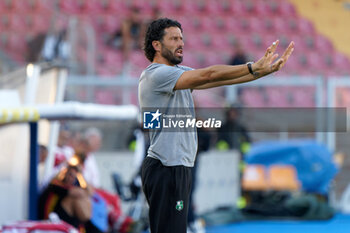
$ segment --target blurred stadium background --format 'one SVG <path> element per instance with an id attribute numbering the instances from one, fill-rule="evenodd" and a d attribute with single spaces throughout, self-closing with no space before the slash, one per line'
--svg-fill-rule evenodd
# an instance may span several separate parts
<path id="1" fill-rule="evenodd" d="M 303 108 L 340 107 L 347 108 L 350 104 L 350 29 L 350 1 L 340 0 L 144 0 L 0 0 L 0 107 L 4 110 L 39 104 L 51 104 L 67 101 L 117 106 L 128 105 L 138 105 L 137 94 L 138 77 L 149 63 L 144 56 L 141 49 L 130 49 L 127 60 L 121 48 L 114 47 L 107 41 L 120 30 L 124 20 L 128 18 L 135 7 L 139 9 L 139 16 L 145 24 L 155 17 L 167 17 L 177 19 L 184 29 L 185 51 L 183 64 L 195 68 L 204 67 L 215 64 L 229 64 L 239 44 L 249 60 L 256 60 L 263 55 L 266 47 L 276 39 L 280 40 L 279 50 L 283 51 L 290 41 L 295 41 L 294 53 L 283 70 L 263 80 L 239 86 L 216 88 L 212 90 L 193 92 L 197 103 L 200 108 L 223 108 L 235 103 L 245 107 L 260 108 Z M 102 121 L 80 120 L 70 121 L 66 119 L 60 124 L 74 131 L 82 130 L 90 126 L 95 126 L 102 130 L 104 138 L 102 147 L 97 157 L 104 188 L 114 191 L 110 178 L 110 172 L 117 171 L 122 173 L 126 180 L 131 179 L 132 153 L 129 149 L 128 141 L 137 120 L 131 117 L 127 120 Z M 282 140 L 314 138 L 331 150 L 340 169 L 330 189 L 332 203 L 337 209 L 347 186 L 350 174 L 350 149 L 347 129 L 337 133 L 326 123 L 319 132 L 299 133 L 285 132 L 283 126 L 275 133 L 252 132 L 253 142 L 259 142 L 272 139 Z M 29 136 L 24 124 L 0 125 L 1 148 L 11 147 L 0 155 L 0 177 L 3 182 L 1 192 L 6 189 L 16 192 L 26 193 L 28 157 Z M 66 55 L 61 59 L 48 59 L 43 56 L 44 41 L 50 34 L 65 31 Z M 39 120 L 39 142 L 48 145 L 57 133 L 57 122 Z M 214 186 L 218 189 L 229 190 L 235 183 L 235 176 L 220 186 L 221 179 L 206 182 L 208 191 Z M 1 208 L 0 225 L 6 221 L 27 217 L 26 213 L 9 215 Z M 226 167 L 222 175 L 228 177 L 232 169 Z M 2 115 L 2 124 L 11 121 Z M 20 188 L 11 187 L 10 182 L 19 184 Z M 33 76 L 38 76 L 36 82 L 28 80 Z M 20 181 L 11 180 L 20 173 Z M 214 146 L 211 154 L 226 153 L 216 151 Z M 198 199 L 206 201 L 205 196 L 198 195 Z M 225 195 L 226 201 L 232 201 L 230 195 Z M 4 203 L 10 198 L 3 193 Z M 27 198 L 20 193 L 15 198 Z M 225 158 L 220 166 L 227 166 Z M 17 205 L 28 204 L 24 200 Z M 11 159 L 11 153 L 17 154 Z"/>

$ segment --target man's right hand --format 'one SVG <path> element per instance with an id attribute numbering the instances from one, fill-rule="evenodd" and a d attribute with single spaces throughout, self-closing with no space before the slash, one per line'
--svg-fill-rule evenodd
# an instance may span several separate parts
<path id="1" fill-rule="evenodd" d="M 252 66 L 253 72 L 257 73 L 255 78 L 259 78 L 280 70 L 285 64 L 292 53 L 294 49 L 294 42 L 292 41 L 284 52 L 282 56 L 278 59 L 278 54 L 275 53 L 277 47 L 279 43 L 278 39 L 276 41 L 272 43 L 272 45 L 268 47 L 264 56 L 255 63 Z"/>

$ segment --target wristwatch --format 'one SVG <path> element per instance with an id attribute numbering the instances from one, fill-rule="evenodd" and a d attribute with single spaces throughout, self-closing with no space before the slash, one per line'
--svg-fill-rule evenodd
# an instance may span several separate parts
<path id="1" fill-rule="evenodd" d="M 255 77 L 253 78 L 257 78 L 258 74 L 258 73 L 253 71 L 252 66 L 253 63 L 254 65 L 254 62 L 248 62 L 246 63 L 250 74 L 251 74 Z"/>

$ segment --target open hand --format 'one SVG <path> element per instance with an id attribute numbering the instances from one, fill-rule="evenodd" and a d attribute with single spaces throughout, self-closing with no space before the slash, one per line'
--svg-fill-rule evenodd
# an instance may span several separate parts
<path id="1" fill-rule="evenodd" d="M 274 41 L 272 45 L 268 47 L 264 56 L 255 63 L 252 66 L 253 72 L 257 72 L 257 78 L 264 76 L 277 71 L 281 69 L 285 64 L 292 53 L 294 49 L 294 42 L 292 41 L 284 52 L 282 56 L 278 59 L 278 54 L 275 53 L 277 47 L 279 43 L 279 40 Z"/>

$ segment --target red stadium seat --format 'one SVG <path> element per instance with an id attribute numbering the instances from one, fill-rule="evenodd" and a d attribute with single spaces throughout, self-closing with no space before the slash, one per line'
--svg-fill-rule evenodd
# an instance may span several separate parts
<path id="1" fill-rule="evenodd" d="M 106 14 L 118 15 L 122 17 L 125 17 L 128 13 L 128 9 L 125 3 L 127 1 L 119 0 L 108 0 L 101 2 L 102 8 Z"/>
<path id="2" fill-rule="evenodd" d="M 230 52 L 232 49 L 232 45 L 230 44 L 226 34 L 220 33 L 216 33 L 218 34 L 211 34 L 211 45 L 213 48 L 213 49 L 221 51 L 226 51 Z"/>
<path id="3" fill-rule="evenodd" d="M 323 58 L 322 53 L 314 52 L 309 52 L 305 55 L 307 55 L 307 63 L 310 68 L 315 70 L 316 72 L 318 68 L 319 69 L 321 70 L 326 67 L 326 65 L 324 61 L 324 56 Z"/>
<path id="4" fill-rule="evenodd" d="M 262 34 L 266 32 L 267 30 L 266 21 L 259 16 L 259 17 L 250 17 L 248 21 L 248 29 L 252 32 L 256 33 L 260 33 Z"/>
<path id="5" fill-rule="evenodd" d="M 181 24 L 181 26 L 184 32 L 184 34 L 186 37 L 188 33 L 192 32 L 193 28 L 193 23 L 192 19 L 188 17 L 183 15 L 180 16 L 174 15 L 169 16 L 172 18 L 176 18 Z"/>
<path id="6" fill-rule="evenodd" d="M 235 35 L 238 35 L 245 34 L 249 33 L 247 29 L 243 27 L 243 23 L 242 23 L 241 19 L 238 18 L 233 16 L 226 16 L 225 18 L 224 16 L 224 21 L 226 30 L 231 33 Z"/>
<path id="7" fill-rule="evenodd" d="M 316 47 L 317 51 L 327 53 L 333 53 L 334 47 L 333 49 L 333 45 L 329 39 L 324 36 L 320 34 L 316 34 L 314 38 L 315 44 L 315 49 Z"/>
<path id="8" fill-rule="evenodd" d="M 334 52 L 333 55 L 333 64 L 335 65 L 336 69 L 344 70 L 348 72 L 350 72 L 350 63 L 349 58 L 342 54 L 338 52 Z"/>
<path id="9" fill-rule="evenodd" d="M 186 66 L 188 66 L 194 68 L 199 68 L 200 66 L 200 64 L 197 58 L 197 56 L 193 51 L 189 50 L 187 50 L 185 49 L 183 60 L 183 64 Z"/>
<path id="10" fill-rule="evenodd" d="M 117 65 L 123 62 L 123 56 L 121 52 L 122 51 L 119 51 L 107 48 L 101 48 L 100 51 L 100 53 L 103 57 L 103 62 L 108 65 Z"/>
<path id="11" fill-rule="evenodd" d="M 257 0 L 255 0 L 254 3 L 254 8 L 253 10 L 255 14 L 261 18 L 264 17 L 268 17 L 268 18 L 272 17 L 274 13 L 273 12 L 269 4 L 269 1 Z"/>
<path id="12" fill-rule="evenodd" d="M 238 38 L 239 40 L 240 45 L 242 45 L 243 49 L 249 52 L 252 52 L 250 51 L 255 50 L 256 46 L 255 47 L 254 41 L 251 35 L 242 35 Z"/>
<path id="13" fill-rule="evenodd" d="M 206 6 L 205 4 L 202 5 L 201 3 L 195 0 L 191 0 L 193 1 L 188 1 L 185 3 L 181 3 L 181 11 L 186 12 L 186 14 L 192 15 L 195 16 L 197 15 L 198 16 L 200 15 L 200 11 L 201 11 L 205 12 Z"/>
<path id="14" fill-rule="evenodd" d="M 307 46 L 306 37 L 302 37 L 304 36 L 297 34 L 293 34 L 295 35 L 286 35 L 285 38 L 289 38 L 287 39 L 291 40 L 286 43 L 290 43 L 288 42 L 292 41 L 294 42 L 295 50 L 293 53 L 295 52 L 297 53 L 301 52 L 304 53 L 310 50 L 311 49 Z"/>
<path id="15" fill-rule="evenodd" d="M 313 25 L 310 21 L 304 18 L 298 18 L 297 22 L 296 20 L 297 26 L 296 24 L 299 33 L 303 35 L 307 35 L 309 34 L 314 35 L 316 33 Z"/>
<path id="16" fill-rule="evenodd" d="M 158 2 L 158 6 L 161 12 L 163 12 L 164 15 L 175 14 L 185 14 L 189 13 L 185 11 L 184 6 L 188 3 L 183 3 L 182 0 L 173 0 L 171 1 L 160 1 Z"/>
<path id="17" fill-rule="evenodd" d="M 184 37 L 185 51 L 186 49 L 186 47 L 192 49 L 199 49 L 204 48 L 204 47 L 201 40 L 200 35 L 190 33 L 186 33 Z"/>
<path id="18" fill-rule="evenodd" d="M 80 8 L 81 8 L 81 12 L 84 14 L 98 14 L 103 13 L 104 9 L 103 10 L 103 6 L 100 0 L 84 0 L 86 1 L 82 1 L 82 4 Z"/>
<path id="19" fill-rule="evenodd" d="M 31 20 L 31 22 L 30 26 L 31 26 L 30 30 L 31 30 L 37 34 L 38 33 L 43 33 L 48 31 L 50 24 L 49 20 L 46 20 L 50 18 L 50 15 L 36 14 L 34 14 L 30 16 Z"/>
<path id="20" fill-rule="evenodd" d="M 217 25 L 215 20 L 212 17 L 208 16 L 200 16 L 196 19 L 198 20 L 198 25 L 197 23 L 198 30 L 213 34 L 218 32 L 220 29 Z"/>
<path id="21" fill-rule="evenodd" d="M 154 14 L 154 10 L 156 5 L 154 2 L 147 0 L 135 0 L 130 4 L 129 9 L 131 5 L 132 6 L 139 8 L 141 10 L 141 14 L 142 14 L 144 18 L 150 17 Z"/>
<path id="22" fill-rule="evenodd" d="M 267 106 L 274 107 L 288 107 L 289 105 L 289 104 L 285 90 L 284 90 L 280 87 L 266 87 L 265 89 L 268 101 Z"/>
<path id="23" fill-rule="evenodd" d="M 131 63 L 138 67 L 142 68 L 140 69 L 145 69 L 150 63 L 145 56 L 143 51 L 141 50 L 134 50 L 136 51 L 132 51 L 130 55 L 130 59 Z"/>
<path id="24" fill-rule="evenodd" d="M 277 1 L 277 7 L 278 11 L 281 16 L 289 17 L 293 17 L 296 16 L 296 12 L 295 7 L 292 5 L 293 4 L 287 1 L 283 0 L 281 1 Z"/>
<path id="25" fill-rule="evenodd" d="M 5 1 L 0 1 L 0 14 L 9 13 L 11 10 L 11 5 L 7 3 L 9 2 Z"/>
<path id="26" fill-rule="evenodd" d="M 53 12 L 55 8 L 54 5 L 55 1 L 39 0 L 32 0 L 33 6 L 32 8 L 34 12 L 33 13 L 41 14 L 45 14 L 52 13 Z"/>
<path id="27" fill-rule="evenodd" d="M 206 67 L 213 65 L 220 64 L 224 64 L 223 60 L 223 56 L 215 50 L 209 50 L 207 51 L 203 51 L 199 53 L 199 57 L 200 55 L 203 59 L 204 64 L 202 64 Z"/>
<path id="28" fill-rule="evenodd" d="M 216 17 L 215 19 L 212 19 L 216 22 L 214 23 L 217 31 L 219 32 L 223 32 L 227 33 L 226 26 L 225 17 L 220 16 Z"/>
<path id="29" fill-rule="evenodd" d="M 11 2 L 12 8 L 11 6 L 11 11 L 17 14 L 23 13 L 27 13 L 31 11 L 33 6 L 32 6 L 30 1 L 14 0 L 9 1 Z"/>
<path id="30" fill-rule="evenodd" d="M 266 105 L 266 101 L 264 97 L 264 96 L 259 89 L 247 87 L 247 88 L 242 89 L 241 100 L 244 105 L 244 106 L 251 107 L 265 107 Z"/>
<path id="31" fill-rule="evenodd" d="M 27 48 L 27 44 L 25 34 L 15 33 L 10 33 L 8 39 L 8 45 L 7 45 L 9 50 L 19 53 L 23 55 Z"/>
<path id="32" fill-rule="evenodd" d="M 115 105 L 116 103 L 116 97 L 115 95 L 116 91 L 104 88 L 105 89 L 99 89 L 95 90 L 95 99 L 96 103 L 101 104 L 111 105 Z"/>
<path id="33" fill-rule="evenodd" d="M 218 16 L 223 13 L 224 13 L 224 11 L 221 4 L 220 5 L 220 1 L 214 0 L 207 0 L 206 3 L 206 10 L 205 14 L 212 15 L 218 15 Z"/>
<path id="34" fill-rule="evenodd" d="M 301 73 L 302 70 L 305 69 L 305 68 L 301 66 L 296 56 L 291 56 L 288 61 L 283 68 L 283 69 L 279 71 L 279 74 L 281 74 L 281 71 L 283 71 L 287 74 L 296 75 L 300 73 Z"/>
<path id="35" fill-rule="evenodd" d="M 117 31 L 121 29 L 122 24 L 122 20 L 119 15 L 105 14 L 102 14 L 98 15 L 94 15 L 96 16 L 90 18 L 89 20 L 91 20 L 91 23 L 95 29 L 98 33 L 102 32 L 107 33 L 111 36 Z"/>
<path id="36" fill-rule="evenodd" d="M 119 16 L 111 15 L 105 15 L 103 19 L 103 30 L 106 32 L 110 33 L 114 33 L 121 28 L 122 24 L 122 20 Z"/>
<path id="37" fill-rule="evenodd" d="M 294 33 L 289 24 L 290 24 L 287 18 L 286 20 L 284 17 L 276 16 L 277 17 L 272 17 L 270 18 L 271 22 L 271 28 L 272 28 L 274 32 L 279 33 L 285 33 L 283 34 L 290 33 Z"/>
<path id="38" fill-rule="evenodd" d="M 281 35 L 277 35 L 273 33 L 271 34 L 258 34 L 258 36 L 261 36 L 261 47 L 258 49 L 261 49 L 261 52 L 265 52 L 265 51 L 269 45 L 270 47 L 274 41 L 278 40 L 280 41 L 279 44 L 278 49 L 284 49 L 289 43 L 291 39 L 289 37 L 287 42 L 285 41 L 284 40 L 284 36 L 280 34 Z"/>
<path id="39" fill-rule="evenodd" d="M 254 16 L 255 14 L 255 1 L 257 0 L 251 1 L 253 0 L 245 0 L 247 1 L 242 1 L 243 3 L 243 8 L 245 12 L 246 15 Z"/>
<path id="40" fill-rule="evenodd" d="M 12 14 L 11 16 L 10 14 L 9 25 L 9 29 L 12 31 L 22 32 L 26 32 L 28 28 L 28 24 L 27 26 L 28 20 L 26 15 L 16 14 Z"/>
<path id="41" fill-rule="evenodd" d="M 249 14 L 249 12 L 247 12 L 245 5 L 243 2 L 244 1 L 239 1 L 235 0 L 237 1 L 227 1 L 227 3 L 223 3 L 223 7 L 224 5 L 226 12 L 227 10 L 227 15 L 233 17 L 248 16 Z"/>
<path id="42" fill-rule="evenodd" d="M 292 106 L 295 107 L 313 107 L 315 106 L 315 102 L 314 100 L 315 96 L 315 92 L 313 87 L 294 87 L 292 91 Z"/>
<path id="43" fill-rule="evenodd" d="M 79 1 L 73 0 L 62 0 L 60 1 L 59 2 L 59 6 L 62 11 L 66 13 L 73 14 L 79 14 L 81 9 L 81 5 Z"/>
<path id="44" fill-rule="evenodd" d="M 1 26 L 0 26 L 3 30 L 8 31 L 10 30 L 10 24 L 11 18 L 9 14 L 4 14 L 0 16 L 0 20 L 1 22 L 0 21 Z"/>
<path id="45" fill-rule="evenodd" d="M 224 98 L 220 95 L 220 91 L 221 93 L 223 89 L 219 88 L 214 88 L 216 89 L 196 91 L 193 92 L 193 96 L 195 100 L 197 106 L 199 106 L 203 108 L 222 108 L 225 102 Z"/>

